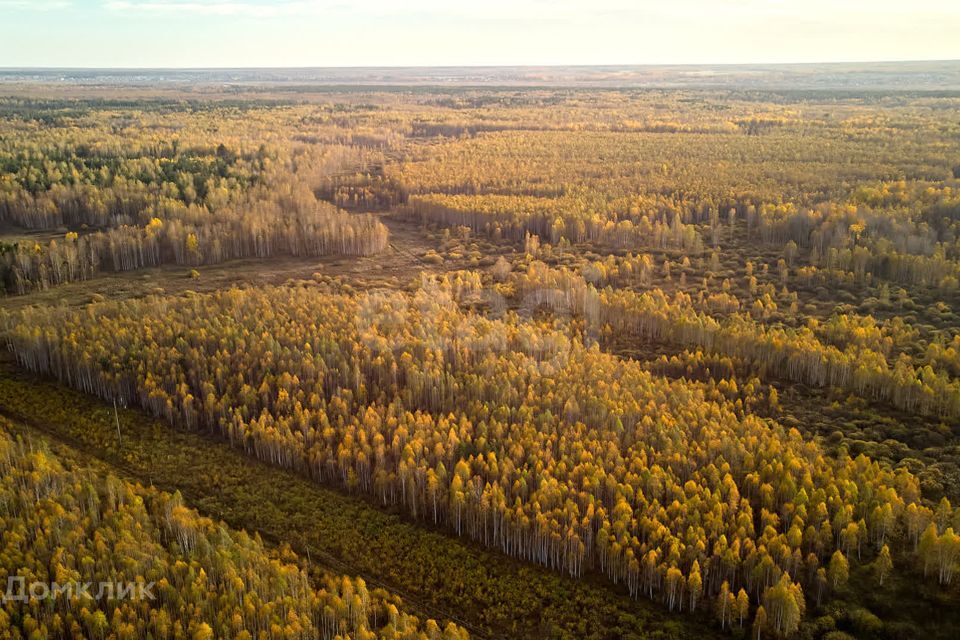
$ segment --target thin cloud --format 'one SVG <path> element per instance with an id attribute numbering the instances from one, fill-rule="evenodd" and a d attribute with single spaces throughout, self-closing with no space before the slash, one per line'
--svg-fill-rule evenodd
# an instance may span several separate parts
<path id="1" fill-rule="evenodd" d="M 193 14 L 217 16 L 235 16 L 261 18 L 282 16 L 311 15 L 331 10 L 344 5 L 334 2 L 312 2 L 304 0 L 293 0 L 289 2 L 250 2 L 231 0 L 192 1 L 164 0 L 150 0 L 142 2 L 127 0 L 110 0 L 103 5 L 109 10 L 123 12 L 143 12 L 169 14 Z"/>
<path id="2" fill-rule="evenodd" d="M 447 0 L 408 0 L 404 2 L 381 1 L 375 0 L 361 4 L 350 4 L 340 0 L 282 0 L 275 2 L 252 0 L 108 0 L 102 4 L 107 9 L 119 12 L 146 12 L 158 14 L 189 14 L 264 18 L 268 17 L 311 16 L 334 13 L 380 17 L 403 16 L 408 18 L 423 17 L 438 19 L 497 19 L 514 21 L 562 19 L 581 19 L 604 12 L 616 12 L 633 14 L 648 13 L 648 9 L 639 7 L 631 0 L 597 0 L 587 3 L 582 0 L 532 0 L 522 3 L 511 0 L 487 0 L 482 3 L 452 3 Z"/>
<path id="3" fill-rule="evenodd" d="M 542 22 L 565 21 L 578 24 L 606 19 L 635 21 L 640 24 L 663 21 L 683 21 L 695 24 L 706 16 L 713 22 L 739 23 L 744 21 L 781 20 L 791 23 L 809 16 L 816 16 L 827 22 L 835 21 L 854 22 L 870 15 L 884 15 L 892 19 L 916 18 L 918 13 L 937 15 L 942 19 L 956 19 L 958 12 L 956 0 L 924 0 L 927 7 L 923 12 L 898 0 L 847 0 L 839 5 L 833 0 L 731 0 L 720 10 L 710 9 L 710 0 L 674 0 L 670 2 L 639 2 L 632 0 L 488 0 L 481 2 L 452 2 L 448 0 L 368 0 L 362 3 L 349 3 L 339 0 L 107 0 L 100 5 L 112 12 L 262 18 L 331 15 L 377 18 L 427 19 L 437 21 L 499 21 L 530 24 L 532 29 Z M 0 0 L 0 6 L 7 3 L 13 6 L 60 5 L 64 2 L 30 2 L 26 0 Z"/>
<path id="4" fill-rule="evenodd" d="M 0 10 L 23 10 L 46 11 L 63 9 L 73 6 L 72 0 L 0 0 Z"/>

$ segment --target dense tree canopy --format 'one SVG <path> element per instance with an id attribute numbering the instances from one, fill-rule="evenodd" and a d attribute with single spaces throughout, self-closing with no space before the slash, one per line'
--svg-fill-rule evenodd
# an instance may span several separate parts
<path id="1" fill-rule="evenodd" d="M 921 501 L 918 481 L 902 468 L 892 473 L 864 456 L 830 458 L 798 432 L 744 411 L 744 401 L 722 385 L 707 388 L 653 376 L 638 363 L 611 357 L 575 333 L 511 316 L 496 320 L 461 311 L 456 298 L 471 286 L 469 279 L 426 281 L 416 293 L 348 296 L 306 287 L 229 291 L 208 296 L 95 305 L 82 312 L 29 312 L 12 330 L 14 348 L 22 364 L 102 396 L 140 405 L 188 428 L 211 428 L 255 456 L 403 507 L 413 515 L 517 556 L 578 576 L 593 567 L 638 595 L 662 598 L 672 608 L 694 607 L 700 590 L 710 600 L 725 586 L 763 604 L 770 624 L 781 633 L 794 629 L 798 615 L 783 593 L 814 592 L 819 569 L 827 566 L 831 589 L 843 586 L 835 563 L 852 553 L 878 554 L 898 530 L 933 528 L 926 559 L 936 556 L 945 582 L 956 559 L 941 550 L 951 546 L 956 512 L 947 506 L 940 523 Z"/>
<path id="2" fill-rule="evenodd" d="M 67 467 L 41 445 L 10 436 L 8 422 L 0 420 L 0 523 L 0 579 L 6 588 L 9 579 L 22 578 L 25 588 L 11 588 L 0 612 L 0 637 L 9 639 L 52 637 L 77 638 L 359 638 L 462 639 L 468 635 L 451 623 L 442 631 L 434 620 L 421 621 L 403 611 L 400 599 L 380 589 L 368 589 L 363 580 L 323 573 L 318 585 L 289 549 L 267 549 L 260 539 L 200 516 L 184 504 L 180 494 L 171 495 L 96 473 L 93 469 Z M 44 593 L 35 583 L 71 588 L 72 592 L 31 599 L 30 594 Z M 85 598 L 75 586 L 91 585 Z M 126 591 L 128 585 L 142 585 L 143 590 Z M 108 583 L 112 589 L 101 592 L 101 584 Z"/>
<path id="3" fill-rule="evenodd" d="M 0 101 L 0 270 L 13 314 L 0 309 L 0 332 L 21 367 L 121 405 L 139 407 L 175 426 L 220 437 L 247 455 L 337 488 L 425 526 L 557 572 L 551 578 L 601 584 L 740 637 L 901 637 L 866 609 L 893 592 L 938 608 L 956 602 L 960 539 L 960 439 L 960 185 L 958 99 L 951 94 L 503 89 L 449 91 L 423 88 L 213 101 Z M 297 561 L 201 517 L 170 496 L 82 475 L 99 495 L 125 495 L 126 525 L 136 520 L 173 577 L 191 571 L 167 623 L 194 637 L 251 636 L 458 637 L 398 612 L 393 597 L 332 576 L 320 585 Z M 230 273 L 232 259 L 257 258 L 265 274 L 281 255 L 294 265 L 287 285 L 227 287 L 212 281 L 200 295 L 171 280 L 169 295 L 137 285 L 128 272 L 152 267 L 160 284 L 175 264 L 199 279 L 213 265 Z M 71 624 L 87 635 L 120 623 L 160 635 L 146 611 L 59 611 L 59 619 L 9 610 L 12 629 Z M 40 455 L 10 440 L 11 499 L 28 532 L 52 515 L 25 510 Z M 201 553 L 220 548 L 229 560 L 264 582 L 251 605 Z M 108 520 L 103 509 L 95 519 L 70 521 L 95 541 Z M 106 271 L 132 280 L 122 292 L 97 284 Z M 32 308 L 67 288 L 79 295 Z M 222 603 L 209 594 L 227 585 Z"/>

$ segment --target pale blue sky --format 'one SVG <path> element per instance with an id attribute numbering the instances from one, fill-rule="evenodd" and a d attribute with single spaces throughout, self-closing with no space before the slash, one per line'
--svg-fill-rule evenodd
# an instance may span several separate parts
<path id="1" fill-rule="evenodd" d="M 0 66 L 140 67 L 359 66 L 526 64 L 625 64 L 785 62 L 960 59 L 960 0 L 671 0 L 659 3 L 640 0 L 491 0 L 468 2 L 449 0 L 370 0 L 358 3 L 337 0 L 0 0 Z"/>

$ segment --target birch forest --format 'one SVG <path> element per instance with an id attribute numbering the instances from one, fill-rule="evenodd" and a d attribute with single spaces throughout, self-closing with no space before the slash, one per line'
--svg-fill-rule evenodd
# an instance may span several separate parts
<path id="1" fill-rule="evenodd" d="M 822 88 L 511 86 L 241 84 L 122 91 L 111 85 L 14 84 L 0 105 L 0 490 L 0 638 L 429 638 L 531 638 L 948 639 L 960 633 L 960 106 L 957 92 L 849 86 L 827 74 Z M 156 599 L 16 598 L 15 585 L 103 581 L 153 582 Z"/>

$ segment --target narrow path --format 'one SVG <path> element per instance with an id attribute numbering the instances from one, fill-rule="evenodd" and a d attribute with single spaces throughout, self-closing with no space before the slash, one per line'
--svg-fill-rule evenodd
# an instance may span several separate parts
<path id="1" fill-rule="evenodd" d="M 185 481 L 189 474 L 182 474 L 184 482 L 172 484 L 162 468 L 162 460 L 146 458 L 156 465 L 148 469 L 139 464 L 128 462 L 117 447 L 107 452 L 71 435 L 64 426 L 52 426 L 4 406 L 0 406 L 0 414 L 13 422 L 16 430 L 47 443 L 55 452 L 66 451 L 67 457 L 79 462 L 86 458 L 94 460 L 125 479 L 168 492 L 180 491 L 189 506 L 198 510 L 205 516 L 223 520 L 236 529 L 248 528 L 248 523 L 241 521 L 231 521 L 229 505 L 222 503 L 231 496 L 220 487 L 212 501 L 210 492 L 198 491 L 196 485 Z M 295 527 L 289 527 L 279 531 L 271 527 L 259 527 L 255 530 L 265 540 L 274 545 L 286 542 L 299 554 L 332 573 L 362 577 L 371 587 L 380 587 L 402 598 L 404 609 L 420 618 L 433 618 L 439 622 L 452 621 L 468 630 L 473 638 L 486 638 L 491 637 L 475 625 L 440 607 L 426 603 L 403 589 L 337 557 L 309 541 L 308 533 Z M 279 470 L 245 458 L 238 461 L 252 472 L 257 472 L 260 466 L 267 476 L 292 476 L 282 480 L 295 485 L 305 482 L 293 473 Z M 124 420 L 124 445 L 131 450 L 141 443 L 144 435 L 131 427 L 128 420 Z M 221 450 L 215 458 L 220 459 L 242 455 L 224 444 L 212 441 L 203 446 Z M 286 506 L 283 499 L 265 495 L 265 499 L 280 509 Z M 191 451 L 193 456 L 210 453 L 206 451 Z M 180 464 L 175 464 L 175 470 L 186 471 Z M 319 493 L 326 491 L 318 487 L 310 487 Z M 273 477 L 271 483 L 281 478 Z M 179 437 L 180 445 L 186 444 Z M 159 454 L 163 449 L 154 449 Z"/>
<path id="2" fill-rule="evenodd" d="M 640 639 L 667 632 L 672 637 L 718 638 L 719 634 L 697 617 L 670 615 L 657 604 L 630 598 L 622 589 L 593 574 L 578 581 L 416 523 L 365 498 L 346 494 L 310 480 L 299 470 L 285 470 L 254 459 L 211 434 L 181 431 L 135 410 L 119 410 L 123 447 L 118 444 L 113 406 L 17 369 L 9 358 L 0 357 L 0 413 L 21 424 L 35 437 L 42 437 L 56 447 L 68 447 L 78 460 L 93 460 L 130 479 L 171 492 L 179 490 L 193 509 L 233 527 L 259 533 L 266 541 L 289 544 L 299 554 L 335 572 L 363 577 L 371 586 L 379 586 L 401 597 L 407 609 L 419 616 L 458 623 L 476 638 L 530 638 L 575 637 L 595 640 Z"/>

